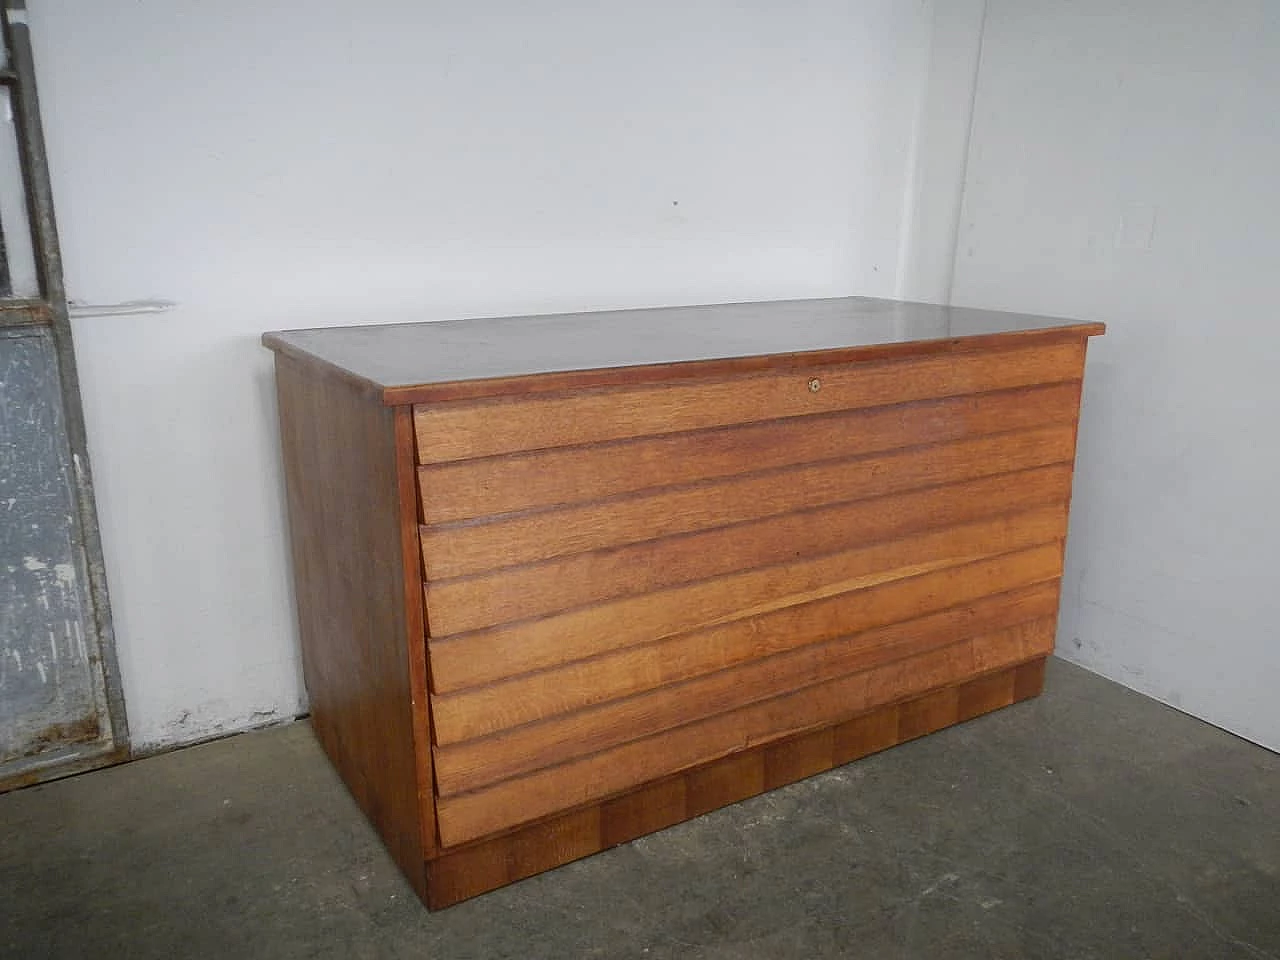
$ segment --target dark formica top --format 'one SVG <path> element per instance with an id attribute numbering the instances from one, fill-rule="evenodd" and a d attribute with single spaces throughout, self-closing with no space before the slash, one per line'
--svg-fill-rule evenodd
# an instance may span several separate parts
<path id="1" fill-rule="evenodd" d="M 781 366 L 940 352 L 969 339 L 1056 335 L 1092 336 L 1105 332 L 1102 324 L 1033 315 L 855 297 L 723 304 L 293 330 L 264 334 L 263 344 L 285 355 L 324 366 L 379 393 L 387 403 L 514 393 L 511 380 L 535 377 L 564 385 L 591 385 L 660 379 L 656 376 L 624 376 L 623 370 L 657 368 L 671 378 L 670 364 L 695 364 L 698 373 L 737 372 Z"/>

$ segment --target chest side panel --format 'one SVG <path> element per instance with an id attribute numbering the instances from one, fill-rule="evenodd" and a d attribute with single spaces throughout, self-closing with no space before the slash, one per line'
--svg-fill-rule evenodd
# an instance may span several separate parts
<path id="1" fill-rule="evenodd" d="M 412 448 L 407 412 L 391 410 L 347 383 L 279 354 L 275 366 L 302 660 L 314 732 L 353 795 L 383 837 L 402 870 L 420 892 L 425 890 L 424 858 L 433 851 L 435 832 L 431 798 L 420 585 L 420 571 L 410 522 L 407 551 L 405 520 L 415 518 L 412 465 L 403 454 Z"/>

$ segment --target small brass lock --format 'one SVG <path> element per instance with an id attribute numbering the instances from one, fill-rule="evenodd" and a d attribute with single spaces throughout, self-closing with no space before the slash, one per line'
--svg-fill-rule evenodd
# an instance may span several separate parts
<path id="1" fill-rule="evenodd" d="M 821 387 L 821 381 L 817 378 L 812 378 L 808 380 L 808 388 L 811 393 L 817 393 Z"/>

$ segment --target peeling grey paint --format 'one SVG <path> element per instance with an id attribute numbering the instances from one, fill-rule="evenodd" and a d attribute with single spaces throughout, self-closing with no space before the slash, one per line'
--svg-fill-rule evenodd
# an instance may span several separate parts
<path id="1" fill-rule="evenodd" d="M 46 329 L 0 331 L 0 762 L 36 755 L 71 744 L 98 740 L 103 732 L 105 698 L 92 647 L 92 624 L 87 621 L 86 578 L 82 546 L 77 540 L 76 506 L 55 349 Z"/>

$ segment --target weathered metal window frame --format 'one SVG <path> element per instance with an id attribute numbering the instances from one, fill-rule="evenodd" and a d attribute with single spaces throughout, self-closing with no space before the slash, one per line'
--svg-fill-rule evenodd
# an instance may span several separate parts
<path id="1" fill-rule="evenodd" d="M 88 597 L 96 650 L 101 662 L 107 705 L 109 734 L 94 744 L 80 744 L 46 751 L 28 761 L 8 763 L 0 783 L 2 789 L 76 773 L 127 759 L 129 751 L 129 734 L 119 674 L 76 363 L 69 320 L 46 151 L 39 111 L 32 50 L 24 0 L 7 0 L 3 13 L 3 39 L 8 51 L 8 67 L 0 71 L 0 83 L 9 88 L 18 137 L 18 146 L 40 294 L 38 299 L 0 298 L 0 329 L 37 326 L 48 327 L 57 357 L 65 422 L 73 469 L 72 484 L 78 510 L 78 526 L 88 579 Z"/>

